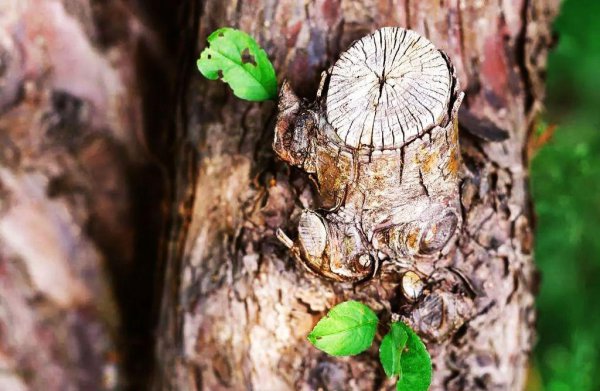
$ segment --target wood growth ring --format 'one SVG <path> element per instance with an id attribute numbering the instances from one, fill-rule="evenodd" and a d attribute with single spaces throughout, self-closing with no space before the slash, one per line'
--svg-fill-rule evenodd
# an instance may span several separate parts
<path id="1" fill-rule="evenodd" d="M 441 122 L 447 114 L 450 101 L 452 78 L 448 63 L 441 52 L 435 48 L 431 42 L 411 30 L 391 27 L 385 27 L 355 42 L 348 50 L 343 53 L 332 69 L 326 100 L 326 113 L 328 121 L 334 128 L 336 133 L 347 146 L 358 149 L 365 147 L 378 150 L 399 148 L 428 131 Z"/>

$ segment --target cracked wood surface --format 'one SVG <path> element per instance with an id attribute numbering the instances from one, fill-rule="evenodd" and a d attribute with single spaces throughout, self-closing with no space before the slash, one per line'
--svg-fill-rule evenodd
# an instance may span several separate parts
<path id="1" fill-rule="evenodd" d="M 301 102 L 285 81 L 281 91 L 273 147 L 278 156 L 288 163 L 301 168 L 312 177 L 319 194 L 316 204 L 304 210 L 299 222 L 297 243 L 290 246 L 292 253 L 311 270 L 327 278 L 351 281 L 364 280 L 377 274 L 381 262 L 391 261 L 406 268 L 411 267 L 424 276 L 430 275 L 441 249 L 447 258 L 453 245 L 445 247 L 460 224 L 458 184 L 459 154 L 457 113 L 463 97 L 453 68 L 447 57 L 424 38 L 410 30 L 386 27 L 355 42 L 323 76 L 315 102 Z M 384 123 L 391 139 L 405 140 L 405 127 L 409 137 L 404 143 L 386 146 L 372 144 L 372 136 L 359 145 L 348 142 L 348 134 L 362 135 L 375 133 L 375 123 L 381 136 Z M 443 100 L 424 99 L 434 92 Z M 278 230 L 278 237 L 286 234 Z"/>
<path id="2" fill-rule="evenodd" d="M 383 28 L 358 41 L 341 54 L 332 69 L 329 81 L 326 102 L 326 118 L 346 145 L 356 148 L 368 146 L 376 150 L 381 150 L 401 147 L 440 123 L 443 117 L 447 115 L 451 89 L 451 77 L 448 65 L 442 54 L 427 40 L 413 31 L 404 29 Z"/>
<path id="3" fill-rule="evenodd" d="M 384 264 L 378 277 L 359 285 L 321 280 L 297 267 L 284 247 L 275 238 L 277 228 L 293 231 L 301 217 L 301 210 L 318 204 L 317 192 L 303 174 L 276 161 L 270 148 L 275 108 L 271 103 L 252 104 L 236 100 L 224 86 L 202 80 L 190 65 L 194 58 L 182 51 L 180 71 L 188 75 L 180 89 L 174 176 L 174 193 L 159 337 L 156 389 L 191 390 L 249 389 L 264 390 L 352 389 L 357 390 L 394 389 L 378 365 L 376 348 L 353 358 L 332 358 L 312 348 L 304 337 L 328 308 L 345 299 L 361 300 L 383 314 L 393 311 L 444 332 L 427 339 L 434 365 L 433 390 L 517 390 L 523 388 L 533 336 L 533 295 L 537 279 L 532 261 L 531 212 L 528 199 L 525 142 L 543 91 L 539 82 L 550 37 L 548 25 L 558 5 L 553 2 L 519 0 L 494 2 L 436 1 L 370 1 L 318 0 L 307 2 L 289 0 L 261 3 L 238 1 L 185 2 L 181 11 L 184 17 L 181 41 L 203 47 L 206 36 L 217 27 L 230 25 L 252 34 L 269 53 L 281 78 L 288 78 L 292 89 L 305 98 L 314 98 L 320 73 L 329 67 L 352 42 L 384 26 L 406 26 L 425 36 L 452 58 L 466 95 L 464 105 L 472 116 L 470 128 L 478 128 L 478 122 L 493 124 L 508 135 L 495 142 L 477 137 L 478 131 L 461 131 L 460 213 L 463 224 L 456 240 L 456 251 L 440 258 L 416 304 L 401 295 L 402 276 L 396 264 Z M 455 325 L 446 314 L 470 321 Z"/>

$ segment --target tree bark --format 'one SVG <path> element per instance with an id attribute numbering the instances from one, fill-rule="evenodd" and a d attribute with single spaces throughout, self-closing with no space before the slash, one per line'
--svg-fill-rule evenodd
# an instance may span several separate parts
<path id="1" fill-rule="evenodd" d="M 124 1 L 56 0 L 1 0 L 0 9 L 0 390 L 92 390 L 122 387 L 143 388 L 140 374 L 148 371 L 152 349 L 152 294 L 160 224 L 161 174 L 148 152 L 146 138 L 164 123 L 159 117 L 169 102 L 157 107 L 153 97 L 164 85 L 165 76 L 158 76 L 157 54 L 160 49 L 156 36 L 143 23 L 143 13 Z M 153 76 L 153 86 L 144 82 Z"/>
<path id="2" fill-rule="evenodd" d="M 220 26 L 234 26 L 255 36 L 274 62 L 281 84 L 286 78 L 297 95 L 314 100 L 320 76 L 352 42 L 384 26 L 403 26 L 426 36 L 451 58 L 466 97 L 459 115 L 462 162 L 460 174 L 461 229 L 452 252 L 443 257 L 436 272 L 453 271 L 437 289 L 440 295 L 457 286 L 476 311 L 447 335 L 424 335 L 434 363 L 433 390 L 492 389 L 515 390 L 523 387 L 533 336 L 533 298 L 537 279 L 532 259 L 531 211 L 527 188 L 527 141 L 543 96 L 545 55 L 551 41 L 550 26 L 558 0 L 443 1 L 375 0 L 268 0 L 189 0 L 170 6 L 158 0 L 3 0 L 0 4 L 0 390 L 148 389 L 153 334 L 157 339 L 153 388 L 179 390 L 393 389 L 378 363 L 376 347 L 355 358 L 332 358 L 314 349 L 305 336 L 329 308 L 342 300 L 355 299 L 367 303 L 385 317 L 392 312 L 414 319 L 430 294 L 411 304 L 402 295 L 400 270 L 388 263 L 374 279 L 362 284 L 326 281 L 303 270 L 276 237 L 277 228 L 294 233 L 304 207 L 318 201 L 319 195 L 305 174 L 277 159 L 272 149 L 277 105 L 240 102 L 224 85 L 202 79 L 193 64 L 209 33 Z M 161 298 L 159 326 L 154 330 L 154 296 Z M 161 239 L 160 230 L 163 213 L 169 214 Z M 163 191 L 165 178 L 172 187 Z"/>
<path id="3" fill-rule="evenodd" d="M 190 48 L 184 45 L 181 58 L 177 119 L 172 203 L 164 290 L 158 333 L 156 389 L 188 390 L 253 389 L 262 390 L 307 389 L 393 389 L 380 368 L 375 347 L 358 357 L 332 358 L 316 350 L 306 341 L 306 335 L 328 308 L 349 298 L 362 301 L 384 314 L 395 312 L 414 317 L 414 308 L 400 294 L 400 274 L 392 267 L 385 267 L 376 278 L 358 285 L 323 280 L 300 269 L 274 235 L 277 229 L 295 230 L 303 207 L 317 196 L 306 176 L 276 159 L 271 148 L 276 107 L 271 103 L 256 104 L 239 101 L 222 84 L 203 80 L 194 68 Z M 320 73 L 329 67 L 352 42 L 383 26 L 403 26 L 419 32 L 448 54 L 455 66 L 466 96 L 459 118 L 462 161 L 460 195 L 463 225 L 457 239 L 455 251 L 444 258 L 439 269 L 451 270 L 460 277 L 454 282 L 473 303 L 475 311 L 460 327 L 440 339 L 430 338 L 427 344 L 435 366 L 431 390 L 518 390 L 524 387 L 536 313 L 533 307 L 537 278 L 532 259 L 531 207 L 528 196 L 526 143 L 543 95 L 543 76 L 546 52 L 551 40 L 549 26 L 557 7 L 556 1 L 524 0 L 491 2 L 475 1 L 373 1 L 318 0 L 307 2 L 290 0 L 262 2 L 209 0 L 182 4 L 181 42 L 193 44 L 197 54 L 211 30 L 231 25 L 253 35 L 266 50 L 275 65 L 280 81 L 287 79 L 295 93 L 313 100 Z"/>

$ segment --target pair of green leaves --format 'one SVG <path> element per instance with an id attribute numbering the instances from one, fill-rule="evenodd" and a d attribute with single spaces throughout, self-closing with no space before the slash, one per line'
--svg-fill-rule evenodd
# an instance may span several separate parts
<path id="1" fill-rule="evenodd" d="M 231 87 L 235 96 L 250 101 L 262 101 L 277 98 L 277 83 L 275 71 L 265 51 L 258 45 L 254 39 L 244 32 L 231 28 L 221 28 L 211 33 L 207 40 L 210 46 L 203 50 L 197 62 L 198 70 L 207 78 L 213 80 L 220 79 Z"/>
<path id="2" fill-rule="evenodd" d="M 359 354 L 371 346 L 377 329 L 378 319 L 375 313 L 368 307 L 360 302 L 352 301 L 347 301 L 332 308 L 326 316 L 320 320 L 308 336 L 308 340 L 317 348 L 333 356 L 346 356 Z M 398 376 L 398 380 L 396 385 L 397 391 L 426 391 L 431 383 L 432 369 L 430 357 L 423 342 L 411 328 L 402 322 L 392 322 L 388 333 L 384 337 L 380 346 L 379 353 L 380 361 L 387 376 L 391 377 Z"/>

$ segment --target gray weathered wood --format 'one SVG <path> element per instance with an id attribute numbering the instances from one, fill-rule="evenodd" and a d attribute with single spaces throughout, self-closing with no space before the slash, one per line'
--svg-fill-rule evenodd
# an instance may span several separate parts
<path id="1" fill-rule="evenodd" d="M 398 148 L 439 124 L 446 114 L 452 88 L 452 80 L 448 64 L 443 55 L 427 39 L 411 30 L 388 27 L 379 30 L 358 41 L 342 54 L 332 69 L 326 101 L 326 112 L 329 123 L 334 127 L 337 134 L 347 145 L 355 148 L 366 146 L 376 149 L 385 149 Z"/>

